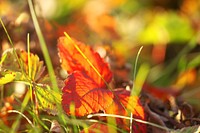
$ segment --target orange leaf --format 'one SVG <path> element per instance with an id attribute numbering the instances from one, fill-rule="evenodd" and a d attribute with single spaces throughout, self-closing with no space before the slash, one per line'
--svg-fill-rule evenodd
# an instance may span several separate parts
<path id="1" fill-rule="evenodd" d="M 58 42 L 59 53 L 62 63 L 62 67 L 70 73 L 70 75 L 65 82 L 65 86 L 62 90 L 63 93 L 62 98 L 62 104 L 63 108 L 68 115 L 82 116 L 93 113 L 97 113 L 100 111 L 104 111 L 105 113 L 122 115 L 124 116 L 128 116 L 128 112 L 132 112 L 134 118 L 138 118 L 143 120 L 145 119 L 143 107 L 140 105 L 138 97 L 130 96 L 130 92 L 123 89 L 117 90 L 112 91 L 108 90 L 105 82 L 109 83 L 111 81 L 112 75 L 107 63 L 105 63 L 98 53 L 96 53 L 88 46 L 84 45 L 84 44 L 72 39 L 68 37 L 61 37 Z M 133 132 L 146 132 L 146 125 L 139 123 L 133 123 Z M 129 121 L 122 119 L 117 119 L 117 124 L 127 130 L 129 130 Z M 74 110 L 70 109 L 71 102 L 74 104 Z M 100 125 L 100 129 L 101 128 L 105 129 L 105 126 Z"/>
<path id="2" fill-rule="evenodd" d="M 80 49 L 101 75 L 106 82 L 108 83 L 110 82 L 112 78 L 112 74 L 109 68 L 107 63 L 105 63 L 103 59 L 99 56 L 99 54 L 93 51 L 90 46 L 86 46 L 86 45 L 73 39 L 65 37 L 60 37 L 58 41 L 58 45 L 59 53 L 62 64 L 63 69 L 67 70 L 68 73 L 72 73 L 72 72 L 77 70 L 81 71 L 85 71 L 87 75 L 93 79 L 95 80 L 93 81 L 101 87 L 105 87 L 106 85 L 102 79 L 95 71 L 88 62 L 80 53 L 75 47 L 76 44 Z"/>
<path id="3" fill-rule="evenodd" d="M 103 110 L 104 110 L 111 104 L 113 100 L 112 100 L 114 96 L 113 96 L 112 92 L 107 89 L 102 88 L 101 89 L 99 85 L 95 83 L 95 80 L 94 80 L 88 76 L 85 72 L 76 71 L 73 73 L 66 79 L 65 84 L 66 86 L 63 88 L 62 93 L 63 91 L 62 100 L 63 98 L 62 102 L 63 108 L 67 114 L 74 114 L 74 112 L 70 112 L 70 107 L 71 102 L 73 102 L 75 106 L 75 115 L 78 116 L 83 116 L 87 114 L 100 112 L 98 111 Z"/>
<path id="4" fill-rule="evenodd" d="M 133 118 L 142 119 L 140 120 L 145 120 L 145 116 L 143 107 L 142 106 L 139 101 L 139 98 L 136 96 L 130 96 L 130 91 L 129 91 L 122 89 L 117 89 L 113 92 L 115 93 L 114 101 L 111 106 L 108 107 L 105 111 L 106 113 L 111 114 L 115 114 L 124 116 L 128 116 L 128 112 L 131 112 L 133 116 Z M 132 128 L 134 132 L 138 133 L 142 132 L 146 132 L 146 125 L 141 123 L 135 122 L 133 120 L 133 123 Z M 125 129 L 128 130 L 129 130 L 129 120 L 121 119 L 117 119 L 117 122 L 120 127 Z"/>

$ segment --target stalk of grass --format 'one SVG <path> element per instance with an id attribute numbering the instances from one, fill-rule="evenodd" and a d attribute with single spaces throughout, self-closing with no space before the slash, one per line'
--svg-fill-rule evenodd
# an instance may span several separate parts
<path id="1" fill-rule="evenodd" d="M 139 97 L 141 91 L 144 83 L 146 79 L 149 72 L 149 68 L 150 69 L 148 64 L 142 64 L 134 81 L 133 82 L 133 87 L 132 87 L 130 96 L 134 96 Z M 132 133 L 132 126 L 133 122 L 132 119 L 133 121 L 132 117 L 133 115 L 131 112 L 130 119 L 130 133 Z M 128 105 L 131 104 L 132 101 L 130 99 L 128 102 Z M 133 108 L 135 108 L 134 106 Z"/>
<path id="2" fill-rule="evenodd" d="M 28 3 L 30 10 L 31 15 L 33 22 L 36 32 L 37 35 L 39 40 L 43 55 L 44 55 L 44 57 L 47 67 L 50 78 L 52 85 L 52 87 L 54 91 L 59 93 L 60 91 L 58 87 L 56 78 L 55 74 L 49 53 L 47 48 L 46 43 L 40 28 L 36 15 L 34 9 L 33 4 L 31 0 L 28 0 Z M 58 107 L 58 115 L 59 113 L 58 117 L 65 123 L 66 123 L 66 116 L 63 114 L 61 105 L 57 103 L 56 102 L 56 106 Z"/>
<path id="3" fill-rule="evenodd" d="M 143 46 L 141 46 L 136 56 L 136 57 L 133 73 L 133 86 L 131 90 L 131 94 L 129 95 L 138 97 L 140 93 L 145 80 L 148 74 L 149 70 L 149 65 L 145 64 L 142 64 L 138 72 L 138 75 L 137 72 L 137 67 L 139 58 L 139 54 L 140 55 L 143 48 Z M 130 113 L 130 133 L 132 133 L 132 129 L 133 119 L 132 120 L 133 115 L 134 114 Z M 132 101 L 130 100 L 129 99 L 128 104 L 131 104 Z"/>
<path id="4" fill-rule="evenodd" d="M 31 111 L 30 109 L 29 114 L 31 114 L 32 118 L 34 118 L 36 124 L 39 125 L 41 125 L 45 130 L 49 131 L 49 129 L 47 125 L 45 125 L 45 124 L 38 115 L 39 114 L 36 114 L 32 109 Z M 38 127 L 39 127 L 40 126 L 38 126 Z"/>
<path id="5" fill-rule="evenodd" d="M 1 24 L 4 30 L 11 45 L 13 49 L 14 56 L 16 57 L 17 61 L 19 64 L 21 71 L 25 78 L 26 76 L 27 80 L 28 78 L 24 71 L 21 61 L 20 61 L 14 48 L 14 45 L 12 41 L 10 35 L 9 37 L 9 33 L 8 33 L 6 28 L 1 18 L 0 20 Z M 10 133 L 15 133 L 17 130 L 19 126 L 20 120 L 22 116 L 22 115 L 18 115 L 16 119 L 12 125 L 12 127 L 10 131 Z M 30 97 L 29 93 L 27 93 L 22 103 L 21 110 L 20 108 L 20 113 L 23 114 L 24 111 L 26 106 L 27 106 L 28 102 L 30 98 Z"/>
<path id="6" fill-rule="evenodd" d="M 30 51 L 30 41 L 29 32 L 27 35 L 27 44 L 28 58 L 28 75 L 30 79 L 31 77 L 31 66 L 32 62 L 31 64 Z"/>
<path id="7" fill-rule="evenodd" d="M 30 92 L 29 92 L 31 90 L 28 90 L 28 91 L 26 94 L 21 106 L 20 113 L 23 113 L 29 101 L 30 97 Z M 20 115 L 18 116 L 17 117 L 15 121 L 12 125 L 10 133 L 14 133 L 18 131 L 17 130 L 19 126 L 21 117 L 23 116 Z"/>
<path id="8" fill-rule="evenodd" d="M 20 115 L 26 119 L 29 124 L 33 127 L 34 127 L 34 126 L 30 119 L 27 117 L 22 113 L 16 110 L 9 110 L 8 113 L 16 113 Z"/>
<path id="9" fill-rule="evenodd" d="M 38 113 L 37 102 L 37 98 L 34 99 L 33 97 L 34 95 L 33 90 L 33 86 L 32 82 L 30 82 L 29 89 L 30 94 L 29 92 L 31 102 L 33 109 L 32 110 L 36 115 L 37 116 L 32 118 L 38 118 Z M 32 68 L 31 70 L 32 65 L 31 67 L 32 62 L 30 52 L 30 41 L 29 32 L 27 35 L 27 44 L 28 58 L 28 75 L 30 80 L 32 81 Z M 33 119 L 34 122 L 36 122 L 36 119 Z M 35 99 L 35 103 L 34 101 Z M 32 115 L 33 117 L 33 114 Z"/>
<path id="10" fill-rule="evenodd" d="M 30 43 L 29 32 L 27 35 L 27 44 L 28 58 L 28 75 L 31 80 L 31 69 L 32 71 L 31 66 L 32 62 L 31 64 L 30 50 Z M 33 93 L 32 86 L 30 83 L 29 87 L 30 91 L 30 98 L 33 105 L 35 105 L 33 103 L 33 99 L 32 95 Z"/>
<path id="11" fill-rule="evenodd" d="M 139 57 L 140 54 L 143 48 L 143 46 L 141 46 L 136 56 L 135 64 L 134 67 L 133 76 L 133 80 L 134 82 L 136 78 L 137 68 Z"/>
<path id="12" fill-rule="evenodd" d="M 23 69 L 23 67 L 21 61 L 20 61 L 14 48 L 14 45 L 8 32 L 1 18 L 0 17 L 0 22 L 4 30 L 9 41 L 11 46 L 12 46 L 14 55 L 16 57 L 17 61 L 19 64 L 22 74 L 26 77 L 27 77 Z"/>
<path id="13" fill-rule="evenodd" d="M 134 83 L 134 84 L 131 91 L 131 96 L 139 96 L 140 93 L 144 83 L 148 75 L 150 68 L 148 64 L 144 63 L 145 64 L 142 64 L 139 70 L 135 80 Z"/>
<path id="14" fill-rule="evenodd" d="M 71 116 L 72 119 L 76 119 L 75 112 L 75 106 L 73 102 L 71 102 L 70 107 L 70 111 L 72 115 Z M 78 133 L 78 130 L 79 126 L 77 125 L 73 125 L 73 132 Z"/>
<path id="15" fill-rule="evenodd" d="M 58 88 L 57 82 L 55 81 L 57 81 L 55 75 L 53 67 L 51 60 L 46 44 L 45 40 L 39 25 L 34 9 L 33 4 L 31 0 L 28 0 L 28 2 L 30 10 L 31 15 L 33 22 L 36 32 L 37 35 L 39 40 L 43 55 L 44 55 L 45 63 L 46 61 L 48 71 L 50 78 L 50 79 L 52 83 L 53 88 L 56 92 L 60 92 Z"/>
<path id="16" fill-rule="evenodd" d="M 145 124 L 153 126 L 164 130 L 170 132 L 168 131 L 173 131 L 173 130 L 166 127 L 161 126 L 154 123 L 149 122 L 142 120 L 134 118 L 132 118 L 120 115 L 108 114 L 100 113 L 96 113 L 98 114 L 91 114 L 87 116 L 87 118 L 91 118 L 96 116 L 101 117 L 106 117 L 104 116 L 109 117 L 113 117 L 117 118 L 126 119 L 128 120 L 133 119 L 133 121 L 134 121 Z"/>

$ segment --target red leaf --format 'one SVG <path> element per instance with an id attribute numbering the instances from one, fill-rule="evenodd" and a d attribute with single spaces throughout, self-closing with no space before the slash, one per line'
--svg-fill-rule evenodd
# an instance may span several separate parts
<path id="1" fill-rule="evenodd" d="M 133 118 L 142 119 L 140 120 L 145 120 L 145 116 L 143 106 L 140 104 L 139 99 L 137 96 L 130 96 L 130 91 L 129 91 L 122 89 L 117 89 L 113 92 L 115 93 L 114 101 L 111 106 L 108 107 L 105 111 L 106 113 L 111 114 L 115 114 L 124 116 L 128 116 L 128 112 L 131 112 L 133 114 Z M 135 122 L 133 120 L 133 124 L 132 127 L 134 132 L 138 133 L 142 132 L 146 132 L 146 125 L 141 123 Z M 129 124 L 130 120 L 121 119 L 117 119 L 117 122 L 120 127 L 125 129 L 128 130 L 129 130 Z"/>
<path id="2" fill-rule="evenodd" d="M 104 87 L 106 86 L 103 80 L 102 79 L 95 71 L 88 62 L 79 52 L 75 47 L 76 44 L 80 49 L 101 75 L 104 79 L 105 81 L 109 83 L 110 82 L 112 78 L 112 74 L 109 68 L 107 63 L 105 63 L 103 59 L 99 56 L 99 54 L 93 51 L 90 46 L 86 46 L 86 45 L 73 39 L 65 37 L 60 37 L 58 41 L 58 46 L 60 58 L 62 63 L 62 67 L 69 73 L 73 73 L 72 72 L 77 70 L 81 71 L 85 71 L 88 76 L 95 80 L 94 82 L 100 86 L 100 87 Z"/>
<path id="3" fill-rule="evenodd" d="M 78 71 L 76 71 L 73 73 L 66 79 L 65 84 L 66 86 L 63 88 L 62 93 L 63 91 L 62 100 L 63 98 L 62 102 L 63 108 L 67 114 L 74 114 L 73 112 L 70 112 L 70 107 L 69 107 L 71 102 L 74 102 L 75 107 L 75 115 L 78 116 L 83 116 L 87 114 L 100 112 L 98 111 L 103 110 L 104 110 L 111 104 L 113 100 L 112 100 L 114 96 L 113 96 L 112 92 L 106 89 L 100 88 L 100 87 L 93 79 L 89 77 L 86 73 Z"/>
<path id="4" fill-rule="evenodd" d="M 128 116 L 128 111 L 132 113 L 134 118 L 138 118 L 144 120 L 144 111 L 142 106 L 140 105 L 138 97 L 130 96 L 130 92 L 123 89 L 119 90 L 114 90 L 113 92 L 107 89 L 107 87 L 103 79 L 108 83 L 111 81 L 112 75 L 107 63 L 104 62 L 103 59 L 88 46 L 85 46 L 84 44 L 72 39 L 68 37 L 61 37 L 58 42 L 59 53 L 62 61 L 62 67 L 66 70 L 72 74 L 65 80 L 65 86 L 62 90 L 63 93 L 62 98 L 62 104 L 63 108 L 68 115 L 82 116 L 93 113 L 96 113 L 100 111 L 103 111 L 107 113 Z M 133 127 L 133 131 L 143 132 L 147 131 L 145 125 L 140 123 L 134 123 L 132 127 Z M 129 130 L 129 121 L 122 119 L 117 119 L 117 124 L 125 129 Z M 70 112 L 70 104 L 74 102 L 74 112 Z M 95 71 L 91 64 L 96 68 L 100 75 Z M 83 53 L 86 56 L 87 57 L 83 57 Z M 79 50 L 79 49 L 83 52 L 82 54 Z M 100 124 L 100 128 L 102 127 Z"/>

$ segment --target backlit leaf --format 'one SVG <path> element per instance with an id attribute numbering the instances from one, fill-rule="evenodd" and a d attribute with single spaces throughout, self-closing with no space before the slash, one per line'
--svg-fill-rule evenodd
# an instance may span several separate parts
<path id="1" fill-rule="evenodd" d="M 13 81 L 15 79 L 16 75 L 16 73 L 14 72 L 8 72 L 10 73 L 6 73 L 3 77 L 0 77 L 0 85 L 6 84 Z"/>
<path id="2" fill-rule="evenodd" d="M 57 107 L 56 105 L 61 103 L 61 94 L 53 91 L 53 89 L 51 89 L 51 84 L 49 76 L 40 76 L 44 73 L 45 68 L 42 61 L 40 61 L 38 56 L 31 53 L 30 54 L 30 61 L 28 58 L 29 54 L 25 51 L 17 49 L 14 51 L 13 49 L 9 49 L 3 53 L 0 64 L 0 74 L 4 76 L 5 77 L 0 78 L 0 84 L 4 84 L 13 81 L 20 81 L 24 82 L 25 81 L 30 83 L 33 87 L 34 93 L 38 102 L 37 106 L 44 111 L 45 111 L 50 114 L 54 114 L 53 115 L 57 114 Z M 5 72 L 3 71 L 10 72 L 5 74 L 4 75 Z M 62 83 L 59 84 L 62 85 Z"/>
<path id="3" fill-rule="evenodd" d="M 8 49 L 10 50 L 5 51 L 2 56 L 0 67 L 2 71 L 4 70 L 8 70 L 16 72 L 25 73 L 23 74 L 29 75 L 28 73 L 31 72 L 31 76 L 30 78 L 35 81 L 40 77 L 44 70 L 43 62 L 39 60 L 39 58 L 38 56 L 31 53 L 30 56 L 30 69 L 32 70 L 29 70 L 28 63 L 28 53 L 25 51 L 17 49 L 15 50 L 18 57 L 18 60 L 14 53 L 14 50 L 12 49 Z M 26 80 L 26 78 L 23 79 Z M 23 76 L 25 75 L 21 75 Z"/>
<path id="4" fill-rule="evenodd" d="M 56 104 L 60 104 L 61 102 L 61 94 L 56 92 L 49 88 L 48 90 L 48 85 L 45 89 L 45 87 L 36 86 L 36 90 L 35 91 L 37 99 L 38 99 L 39 107 L 41 109 L 44 111 L 45 111 L 50 114 L 57 115 L 58 112 Z"/>
<path id="5" fill-rule="evenodd" d="M 98 111 L 103 110 L 101 111 L 105 110 L 112 102 L 113 100 L 113 93 L 107 89 L 101 88 L 100 87 L 98 84 L 96 84 L 94 80 L 88 76 L 83 72 L 77 71 L 73 73 L 66 79 L 65 84 L 66 86 L 63 88 L 62 93 L 63 91 L 62 100 L 62 104 L 63 108 L 67 114 L 74 114 L 73 112 L 70 112 L 70 105 L 72 102 L 75 106 L 75 114 L 77 116 L 83 116 L 87 114 L 100 112 Z"/>
<path id="6" fill-rule="evenodd" d="M 96 83 L 100 86 L 104 87 L 106 86 L 104 82 L 101 77 L 100 77 L 86 60 L 75 47 L 76 44 L 84 54 L 97 70 L 99 72 L 106 82 L 110 82 L 112 78 L 112 74 L 109 68 L 107 63 L 105 63 L 103 59 L 99 56 L 99 54 L 93 51 L 90 46 L 88 46 L 82 43 L 70 38 L 70 39 L 66 37 L 60 37 L 58 41 L 58 45 L 59 53 L 62 65 L 62 66 L 69 74 L 77 70 L 81 71 L 85 71 L 87 75 L 91 77 L 94 81 Z"/>
<path id="7" fill-rule="evenodd" d="M 68 115 L 74 115 L 79 117 L 84 116 L 88 114 L 95 113 L 102 111 L 109 114 L 116 114 L 125 116 L 129 116 L 131 112 L 134 118 L 136 118 L 144 120 L 145 118 L 143 107 L 140 105 L 139 100 L 137 96 L 130 96 L 130 92 L 123 89 L 118 90 L 114 89 L 113 91 L 109 90 L 107 84 L 111 81 L 112 75 L 111 71 L 109 69 L 108 64 L 104 62 L 102 58 L 89 47 L 75 40 L 73 40 L 67 36 L 65 37 L 61 37 L 58 42 L 59 53 L 61 59 L 62 67 L 70 73 L 68 77 L 65 82 L 65 85 L 62 90 L 62 104 L 63 108 Z M 133 122 L 132 128 L 134 132 L 145 132 L 147 127 L 143 124 Z M 129 130 L 130 121 L 122 119 L 117 119 L 118 126 L 124 129 Z M 105 79 L 106 83 L 102 80 Z"/>
<path id="8" fill-rule="evenodd" d="M 53 115 L 57 115 L 58 114 L 58 110 L 57 105 L 60 105 L 61 103 L 61 93 L 57 92 L 56 92 L 52 89 L 52 85 L 50 79 L 48 75 L 41 77 L 38 82 L 39 82 L 35 87 L 35 91 L 36 97 L 38 101 L 38 105 L 39 109 L 40 109 L 47 112 L 48 113 Z M 59 89 L 60 87 L 61 89 L 61 85 L 62 87 L 64 83 L 61 81 L 57 79 Z"/>
<path id="9" fill-rule="evenodd" d="M 130 91 L 129 91 L 122 89 L 116 89 L 114 92 L 115 96 L 113 100 L 113 101 L 112 105 L 108 107 L 105 111 L 106 113 L 111 114 L 115 114 L 125 116 L 130 116 L 130 113 L 132 113 L 133 117 L 138 119 L 145 120 L 145 116 L 143 106 L 140 104 L 139 99 L 137 96 L 130 96 Z M 142 132 L 146 132 L 146 125 L 141 123 L 135 122 L 133 120 L 133 124 L 132 127 L 134 132 L 138 133 Z M 120 125 L 118 126 L 127 130 L 129 130 L 129 126 L 128 126 L 130 121 L 129 120 L 121 119 L 117 119 L 117 123 Z"/>

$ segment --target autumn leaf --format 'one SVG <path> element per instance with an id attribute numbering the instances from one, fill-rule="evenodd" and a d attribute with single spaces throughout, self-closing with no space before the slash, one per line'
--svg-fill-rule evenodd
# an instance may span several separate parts
<path id="1" fill-rule="evenodd" d="M 3 77 L 0 77 L 0 85 L 6 84 L 13 81 L 15 79 L 16 75 L 16 73 L 14 72 L 10 72 L 6 73 Z"/>
<path id="2" fill-rule="evenodd" d="M 125 116 L 129 116 L 131 112 L 134 118 L 143 119 L 144 121 L 145 117 L 143 108 L 139 102 L 139 98 L 136 96 L 130 96 L 130 91 L 126 91 L 125 89 L 115 89 L 111 91 L 108 87 L 109 82 L 111 81 L 112 75 L 107 63 L 105 63 L 103 59 L 88 46 L 73 39 L 71 39 L 67 34 L 66 37 L 62 37 L 58 40 L 58 44 L 59 54 L 61 59 L 62 67 L 70 74 L 65 81 L 65 85 L 62 90 L 62 104 L 63 108 L 68 115 L 74 115 L 79 117 L 84 116 L 88 114 L 97 113 L 100 111 L 104 111 L 106 113 L 111 114 L 115 114 Z M 146 125 L 139 123 L 135 123 L 131 126 L 133 127 L 133 131 L 144 132 L 146 131 Z M 124 129 L 129 130 L 129 121 L 122 119 L 117 119 L 118 126 Z M 73 111 L 70 107 L 74 107 Z M 99 126 L 102 127 L 102 125 Z"/>
<path id="3" fill-rule="evenodd" d="M 48 114 L 57 115 L 58 113 L 57 105 L 55 104 L 60 104 L 61 102 L 61 94 L 56 92 L 49 88 L 49 89 L 44 87 L 36 86 L 35 91 L 36 98 L 38 99 L 38 103 L 39 103 L 38 105 L 39 109 L 40 109 L 47 112 Z"/>
<path id="4" fill-rule="evenodd" d="M 124 89 L 115 89 L 113 93 L 115 94 L 115 96 L 113 100 L 113 102 L 107 109 L 106 107 L 105 113 L 110 114 L 114 114 L 124 116 L 130 116 L 130 113 L 132 113 L 133 117 L 138 119 L 145 120 L 145 115 L 143 107 L 139 101 L 139 98 L 136 96 L 130 96 L 130 91 L 128 91 Z M 133 120 L 133 123 L 132 128 L 134 132 L 138 133 L 142 132 L 146 132 L 146 125 L 141 123 L 135 122 Z M 117 122 L 119 126 L 120 127 L 127 130 L 130 130 L 129 123 L 130 125 L 130 120 L 121 119 L 117 119 Z"/>
<path id="5" fill-rule="evenodd" d="M 74 112 L 70 112 L 70 105 L 72 102 L 75 106 L 75 115 L 78 116 L 83 116 L 87 114 L 100 112 L 98 111 L 103 110 L 105 110 L 113 101 L 113 93 L 109 90 L 104 88 L 100 88 L 100 87 L 95 81 L 95 80 L 90 77 L 84 72 L 78 71 L 76 71 L 70 75 L 66 80 L 65 82 L 65 86 L 62 90 L 63 93 L 62 98 L 62 104 L 63 108 L 67 114 L 74 114 Z"/>
<path id="6" fill-rule="evenodd" d="M 99 87 L 106 87 L 105 80 L 108 84 L 111 81 L 112 77 L 112 73 L 109 68 L 108 64 L 100 57 L 100 55 L 92 50 L 91 47 L 84 44 L 73 39 L 65 37 L 60 37 L 58 41 L 58 46 L 61 63 L 62 66 L 69 74 L 77 70 L 79 71 L 83 71 L 94 80 L 95 83 L 99 85 Z M 95 67 L 102 77 L 102 78 L 98 75 L 88 62 L 80 53 L 75 46 L 77 46 L 84 54 L 92 64 Z M 104 78 L 105 81 L 103 81 Z"/>
<path id="7" fill-rule="evenodd" d="M 3 53 L 1 60 L 0 69 L 1 67 L 1 72 L 6 71 L 11 71 L 21 73 L 21 77 L 17 76 L 17 80 L 27 80 L 27 78 L 23 76 L 31 75 L 30 76 L 30 78 L 35 81 L 39 79 L 42 73 L 44 72 L 45 68 L 42 61 L 40 61 L 38 56 L 31 53 L 30 54 L 30 64 L 28 64 L 28 53 L 26 51 L 17 49 L 9 49 Z M 16 52 L 16 56 L 15 54 Z"/>
<path id="8" fill-rule="evenodd" d="M 44 111 L 45 111 L 50 114 L 54 114 L 53 115 L 57 114 L 57 108 L 56 104 L 60 104 L 61 102 L 61 94 L 51 89 L 51 84 L 50 79 L 48 75 L 44 76 L 45 75 L 41 76 L 46 68 L 43 65 L 43 61 L 40 61 L 39 57 L 36 55 L 32 53 L 28 54 L 26 51 L 18 49 L 8 49 L 8 50 L 4 52 L 1 58 L 0 65 L 0 75 L 3 75 L 0 79 L 0 85 L 15 81 L 22 82 L 26 82 L 33 86 L 34 94 L 39 103 L 36 103 L 36 107 L 37 106 Z M 59 81 L 60 85 L 62 85 L 61 81 L 60 83 Z"/>

